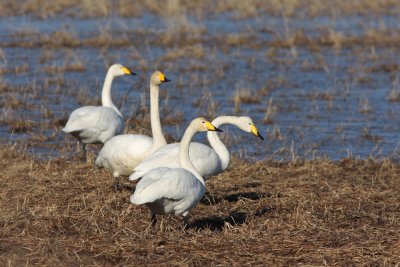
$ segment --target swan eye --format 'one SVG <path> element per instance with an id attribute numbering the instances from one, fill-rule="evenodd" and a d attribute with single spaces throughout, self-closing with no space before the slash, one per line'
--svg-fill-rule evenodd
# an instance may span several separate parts
<path id="1" fill-rule="evenodd" d="M 206 123 L 204 122 L 206 121 L 202 121 L 202 124 Z"/>

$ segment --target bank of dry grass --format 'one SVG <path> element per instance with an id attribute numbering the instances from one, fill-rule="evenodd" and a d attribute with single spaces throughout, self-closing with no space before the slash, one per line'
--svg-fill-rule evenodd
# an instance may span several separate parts
<path id="1" fill-rule="evenodd" d="M 359 161 L 347 159 L 338 162 L 320 161 L 285 163 L 266 161 L 251 163 L 234 160 L 229 170 L 207 183 L 207 196 L 192 212 L 189 230 L 180 230 L 180 220 L 173 216 L 164 218 L 155 231 L 149 228 L 148 210 L 129 204 L 129 198 L 133 185 L 126 182 L 123 192 L 113 193 L 111 186 L 112 180 L 110 174 L 103 170 L 96 170 L 92 166 L 65 159 L 57 159 L 49 161 L 36 161 L 16 148 L 4 147 L 0 150 L 1 185 L 0 190 L 0 265 L 83 265 L 194 264 L 237 264 L 296 265 L 301 264 L 324 265 L 391 265 L 400 262 L 400 203 L 400 166 L 389 161 L 376 162 L 371 160 Z"/>

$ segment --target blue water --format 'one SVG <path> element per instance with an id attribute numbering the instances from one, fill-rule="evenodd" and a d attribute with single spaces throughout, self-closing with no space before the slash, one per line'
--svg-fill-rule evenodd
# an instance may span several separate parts
<path id="1" fill-rule="evenodd" d="M 5 141 L 29 142 L 34 135 L 52 136 L 31 149 L 32 153 L 53 157 L 58 156 L 50 145 L 64 146 L 66 137 L 50 123 L 53 119 L 66 117 L 74 109 L 82 105 L 76 97 L 76 91 L 93 99 L 100 98 L 100 92 L 107 67 L 114 62 L 120 62 L 138 72 L 140 76 L 119 78 L 113 84 L 113 97 L 118 105 L 122 104 L 121 98 L 128 92 L 128 97 L 121 108 L 126 118 L 140 105 L 142 94 L 148 96 L 147 87 L 149 73 L 158 68 L 174 81 L 161 89 L 168 93 L 168 102 L 161 98 L 161 106 L 166 105 L 174 115 L 182 113 L 184 123 L 176 125 L 165 125 L 163 130 L 178 140 L 190 120 L 197 116 L 209 115 L 209 106 L 212 101 L 217 104 L 216 115 L 246 115 L 251 116 L 261 132 L 267 138 L 263 142 L 232 127 L 226 127 L 225 139 L 233 154 L 251 159 L 273 158 L 280 159 L 290 159 L 294 155 L 299 158 L 311 158 L 322 157 L 336 160 L 349 155 L 360 158 L 375 157 L 379 158 L 388 157 L 399 159 L 400 135 L 400 102 L 388 101 L 390 90 L 400 90 L 398 72 L 385 71 L 378 66 L 394 64 L 400 66 L 399 46 L 356 46 L 336 48 L 329 46 L 319 47 L 319 51 L 314 51 L 304 46 L 298 46 L 293 49 L 269 47 L 269 42 L 300 30 L 310 37 L 317 37 L 330 31 L 347 36 L 361 36 L 372 29 L 385 29 L 399 35 L 400 23 L 399 16 L 389 15 L 380 17 L 346 16 L 335 19 L 330 17 L 290 18 L 285 22 L 282 17 L 264 16 L 255 18 L 237 19 L 231 14 L 214 15 L 204 19 L 188 17 L 197 44 L 183 45 L 171 42 L 166 45 L 156 40 L 164 35 L 176 35 L 176 30 L 166 27 L 171 21 L 147 13 L 139 18 L 122 18 L 117 16 L 85 19 L 64 17 L 41 20 L 30 16 L 0 18 L 0 47 L 4 57 L 0 57 L 0 67 L 6 70 L 25 65 L 29 70 L 25 73 L 5 73 L 0 77 L 14 90 L 1 93 L 4 102 L 11 97 L 21 99 L 29 105 L 12 109 L 3 107 L 0 136 Z M 26 46 L 30 41 L 60 31 L 66 31 L 81 40 L 95 37 L 105 31 L 115 39 L 128 38 L 133 44 L 106 48 L 78 46 L 74 47 L 58 47 Z M 31 133 L 12 133 L 4 121 L 9 117 L 16 118 L 25 118 L 42 123 L 34 128 Z M 242 103 L 240 112 L 236 114 L 233 102 L 235 90 L 247 89 L 255 95 L 262 90 L 266 93 L 257 95 L 257 103 Z M 63 73 L 51 72 L 48 68 L 73 63 L 78 59 L 84 63 L 85 71 L 72 71 Z M 183 50 L 197 49 L 204 52 L 199 58 L 185 52 L 175 60 L 161 60 L 165 55 L 178 53 Z M 247 43 L 224 46 L 217 40 L 243 36 Z M 271 122 L 262 122 L 270 99 L 276 110 Z M 51 111 L 51 119 L 42 115 L 45 107 Z M 272 133 L 274 128 L 280 130 L 280 137 L 276 139 Z M 61 85 L 56 85 L 55 80 L 63 80 Z M 205 141 L 204 136 L 199 136 L 196 140 Z M 372 67 L 378 68 L 373 72 L 367 70 Z"/>

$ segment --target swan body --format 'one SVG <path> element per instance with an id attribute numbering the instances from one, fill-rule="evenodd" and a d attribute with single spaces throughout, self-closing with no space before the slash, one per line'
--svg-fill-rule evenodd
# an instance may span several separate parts
<path id="1" fill-rule="evenodd" d="M 114 64 L 108 69 L 102 91 L 102 106 L 86 106 L 78 108 L 72 112 L 65 126 L 62 131 L 69 133 L 77 139 L 81 146 L 82 152 L 82 159 L 86 161 L 86 144 L 99 143 L 104 143 L 113 136 L 122 132 L 124 127 L 124 123 L 122 115 L 112 101 L 110 93 L 112 82 L 114 77 L 125 75 L 135 75 L 133 72 L 119 64 Z"/>
<path id="2" fill-rule="evenodd" d="M 107 141 L 101 150 L 95 162 L 96 165 L 111 170 L 115 179 L 116 179 L 114 185 L 118 190 L 119 185 L 119 181 L 118 177 L 121 175 L 130 175 L 133 171 L 134 167 L 154 151 L 167 143 L 162 132 L 159 114 L 158 99 L 160 84 L 171 81 L 164 76 L 164 74 L 159 71 L 155 71 L 151 76 L 150 81 L 150 109 L 152 133 L 153 138 L 138 134 L 134 134 L 118 135 L 113 137 Z"/>
<path id="3" fill-rule="evenodd" d="M 206 131 L 221 131 L 203 118 L 198 118 L 193 120 L 185 132 L 179 147 L 179 159 L 180 167 L 176 168 L 160 167 L 153 169 L 142 177 L 136 186 L 135 192 L 131 195 L 130 200 L 133 204 L 140 205 L 145 205 L 150 209 L 154 223 L 156 214 L 168 214 L 183 215 L 184 222 L 187 226 L 187 217 L 190 211 L 201 199 L 205 192 L 205 185 L 202 177 L 192 164 L 189 158 L 189 145 L 192 138 L 197 132 Z"/>
<path id="4" fill-rule="evenodd" d="M 71 114 L 66 126 L 62 130 L 72 135 L 81 142 L 86 144 L 99 143 L 104 143 L 111 137 L 121 132 L 124 124 L 122 117 L 116 112 L 112 108 L 100 106 L 84 106 L 73 111 Z"/>
<path id="5" fill-rule="evenodd" d="M 210 176 L 215 175 L 223 171 L 228 167 L 230 160 L 230 155 L 228 150 L 219 138 L 216 132 L 208 132 L 207 134 L 211 147 L 200 143 L 194 142 L 190 143 L 189 156 L 195 168 L 206 181 Z M 147 158 L 136 166 L 133 174 L 130 175 L 129 180 L 136 180 L 140 178 L 152 169 L 159 167 L 179 167 L 179 162 L 178 158 L 179 150 L 179 143 L 172 143 L 161 147 Z M 237 126 L 242 130 L 253 134 L 261 138 L 262 138 L 250 117 L 242 116 L 243 117 L 234 116 L 222 116 L 213 120 L 212 124 L 218 127 L 224 124 L 231 124 Z"/>
<path id="6" fill-rule="evenodd" d="M 134 166 L 141 161 L 143 157 L 151 147 L 153 143 L 153 138 L 143 135 L 126 134 L 116 136 L 107 141 L 100 152 L 95 162 L 97 166 L 113 171 L 113 176 L 118 177 L 121 175 L 129 175 L 132 171 L 132 166 Z"/>
<path id="7" fill-rule="evenodd" d="M 202 198 L 205 192 L 205 185 L 189 171 L 182 168 L 171 168 L 161 167 L 151 170 L 139 183 L 136 187 L 135 193 L 131 197 L 130 199 L 132 203 L 137 205 L 146 204 L 153 214 L 171 214 L 187 216 L 189 212 Z"/>

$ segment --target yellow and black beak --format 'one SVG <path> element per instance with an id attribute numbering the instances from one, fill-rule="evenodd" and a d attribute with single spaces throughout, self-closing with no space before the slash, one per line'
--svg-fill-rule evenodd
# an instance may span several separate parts
<path id="1" fill-rule="evenodd" d="M 252 124 L 251 127 L 251 133 L 258 137 L 262 140 L 264 140 L 264 139 L 258 131 L 254 124 Z"/>
<path id="2" fill-rule="evenodd" d="M 135 75 L 137 74 L 133 72 L 129 69 L 125 67 L 121 67 L 121 69 L 125 75 Z"/>
<path id="3" fill-rule="evenodd" d="M 205 123 L 208 130 L 208 131 L 212 131 L 223 132 L 222 130 L 216 127 L 212 124 L 210 122 L 206 121 Z"/>
<path id="4" fill-rule="evenodd" d="M 164 83 L 166 82 L 170 82 L 171 80 L 166 77 L 163 73 L 160 73 L 159 76 L 160 81 Z"/>

